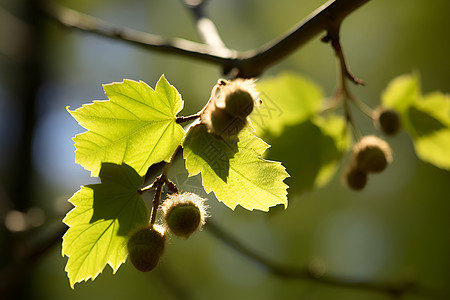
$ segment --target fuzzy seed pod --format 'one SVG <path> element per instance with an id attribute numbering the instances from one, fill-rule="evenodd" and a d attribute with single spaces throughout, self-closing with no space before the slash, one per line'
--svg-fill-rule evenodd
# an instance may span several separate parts
<path id="1" fill-rule="evenodd" d="M 349 167 L 351 168 L 348 168 L 344 175 L 344 179 L 346 183 L 351 189 L 356 190 L 360 190 L 364 188 L 367 182 L 367 173 L 358 169 L 354 167 Z"/>
<path id="2" fill-rule="evenodd" d="M 255 103 L 254 94 L 255 93 L 251 91 L 254 89 L 254 83 L 238 79 L 225 87 L 222 92 L 225 103 L 225 110 L 232 115 L 238 116 L 244 118 L 248 116 L 253 110 Z"/>
<path id="3" fill-rule="evenodd" d="M 143 272 L 147 272 L 152 270 L 156 267 L 165 247 L 166 237 L 163 230 L 148 226 L 144 226 L 133 232 L 128 241 L 127 246 L 130 260 L 136 269 Z"/>
<path id="4" fill-rule="evenodd" d="M 401 126 L 401 118 L 398 112 L 392 109 L 379 108 L 377 111 L 376 115 L 375 122 L 376 127 L 383 131 L 386 135 L 395 135 L 399 130 Z"/>
<path id="5" fill-rule="evenodd" d="M 259 101 L 258 94 L 255 89 L 254 81 L 250 80 L 238 79 L 231 81 L 220 79 L 214 87 L 212 91 L 210 100 L 202 111 L 200 115 L 201 122 L 206 125 L 208 132 L 218 137 L 225 138 L 230 138 L 234 137 L 249 123 L 248 116 L 253 110 L 255 105 L 259 105 Z"/>
<path id="6" fill-rule="evenodd" d="M 188 238 L 191 234 L 200 229 L 204 224 L 207 216 L 206 211 L 206 206 L 204 202 L 205 200 L 197 195 L 192 193 L 185 193 L 181 194 L 171 194 L 164 202 L 162 207 L 164 223 L 171 233 L 181 237 Z"/>
<path id="7" fill-rule="evenodd" d="M 225 137 L 232 137 L 237 136 L 242 129 L 248 124 L 246 118 L 242 118 L 237 116 L 233 116 L 224 109 L 219 108 L 215 107 L 217 108 L 211 111 L 211 128 L 213 133 L 218 136 Z"/>
<path id="8" fill-rule="evenodd" d="M 378 173 L 384 170 L 387 166 L 392 160 L 392 152 L 390 147 L 388 143 L 381 139 L 375 136 L 364 136 L 353 148 L 353 154 L 354 160 L 353 164 L 357 167 L 356 168 L 366 173 Z"/>

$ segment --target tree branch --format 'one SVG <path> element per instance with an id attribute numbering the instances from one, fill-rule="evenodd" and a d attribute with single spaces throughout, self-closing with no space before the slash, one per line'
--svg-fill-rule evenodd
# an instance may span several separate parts
<path id="1" fill-rule="evenodd" d="M 216 48 L 203 44 L 179 38 L 175 38 L 169 39 L 161 36 L 135 30 L 130 28 L 118 26 L 108 22 L 76 11 L 48 0 L 42 2 L 42 11 L 49 17 L 64 26 L 71 28 L 130 43 L 146 49 L 183 56 L 217 64 L 223 66 L 228 65 L 229 61 L 236 57 L 236 52 L 231 50 L 219 55 Z"/>
<path id="2" fill-rule="evenodd" d="M 193 13 L 198 17 L 197 22 L 202 37 L 207 44 L 198 43 L 178 38 L 169 39 L 156 35 L 114 25 L 110 23 L 81 13 L 49 1 L 43 2 L 43 10 L 48 16 L 64 26 L 128 42 L 148 49 L 192 58 L 220 65 L 225 75 L 234 69 L 237 70 L 234 76 L 247 78 L 259 76 L 269 67 L 292 53 L 315 36 L 333 26 L 340 23 L 352 12 L 370 0 L 331 0 L 320 7 L 304 20 L 283 36 L 259 48 L 244 52 L 240 52 L 226 48 L 220 40 L 214 39 L 218 35 L 214 25 L 209 19 L 200 17 L 204 13 Z M 195 9 L 202 9 L 202 5 L 195 5 Z"/>
<path id="3" fill-rule="evenodd" d="M 330 0 L 317 9 L 283 36 L 265 45 L 258 49 L 250 51 L 240 56 L 241 58 L 240 62 L 239 75 L 246 77 L 253 77 L 258 75 L 264 71 L 267 67 L 275 63 L 289 55 L 307 42 L 315 36 L 339 24 L 352 12 L 370 0 Z"/>
<path id="4" fill-rule="evenodd" d="M 415 283 L 404 281 L 405 282 L 389 283 L 347 280 L 331 275 L 318 274 L 310 268 L 306 267 L 297 267 L 281 264 L 259 254 L 242 243 L 236 238 L 227 232 L 220 226 L 216 224 L 210 218 L 205 227 L 211 234 L 241 254 L 264 268 L 273 275 L 285 278 L 305 280 L 336 287 L 357 289 L 362 290 L 387 294 L 393 297 L 400 298 L 409 293 L 428 297 L 432 296 L 438 299 L 443 299 L 446 297 L 419 287 Z"/>
<path id="5" fill-rule="evenodd" d="M 195 21 L 196 29 L 201 39 L 205 44 L 216 48 L 219 53 L 223 48 L 226 51 L 230 51 L 226 47 L 218 32 L 218 31 L 213 21 L 209 18 L 206 15 L 204 7 L 207 2 L 205 1 L 182 0 L 185 6 L 189 9 L 193 16 Z"/>

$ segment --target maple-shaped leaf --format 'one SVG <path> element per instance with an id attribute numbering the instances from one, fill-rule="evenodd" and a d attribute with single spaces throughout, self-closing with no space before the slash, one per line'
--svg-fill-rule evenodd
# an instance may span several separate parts
<path id="1" fill-rule="evenodd" d="M 345 119 L 341 116 L 331 112 L 320 114 L 323 104 L 324 96 L 322 90 L 317 85 L 301 75 L 290 72 L 284 72 L 278 75 L 261 79 L 256 83 L 262 102 L 261 106 L 254 111 L 250 117 L 256 129 L 258 135 L 273 146 L 265 154 L 266 158 L 281 160 L 292 177 L 287 182 L 291 181 L 290 188 L 290 194 L 300 194 L 311 189 L 325 185 L 334 175 L 339 166 L 342 156 L 350 146 L 351 140 L 345 125 Z M 288 152 L 287 149 L 296 149 Z"/>
<path id="2" fill-rule="evenodd" d="M 95 101 L 69 113 L 78 121 L 81 126 L 85 127 L 88 131 L 75 136 L 74 140 L 76 148 L 75 162 L 81 165 L 86 169 L 91 171 L 91 176 L 98 176 L 102 162 L 107 162 L 118 164 L 124 163 L 135 169 L 139 175 L 144 175 L 150 165 L 162 161 L 168 161 L 172 153 L 180 143 L 184 135 L 183 127 L 176 123 L 176 116 L 183 106 L 183 102 L 178 91 L 161 76 L 154 90 L 145 83 L 141 81 L 124 80 L 123 82 L 104 85 L 104 89 L 109 100 Z"/>
<path id="3" fill-rule="evenodd" d="M 207 193 L 213 191 L 217 199 L 232 209 L 239 205 L 246 209 L 251 210 L 255 209 L 264 211 L 268 211 L 270 207 L 280 204 L 287 206 L 287 185 L 282 181 L 289 176 L 284 167 L 278 162 L 265 160 L 260 157 L 269 146 L 259 138 L 255 136 L 250 126 L 242 130 L 236 138 L 230 139 L 219 139 L 208 133 L 204 125 L 198 124 L 191 127 L 183 142 L 184 156 L 189 174 L 193 176 L 201 172 L 203 185 Z"/>
<path id="4" fill-rule="evenodd" d="M 442 169 L 450 170 L 450 95 L 439 92 L 435 92 L 425 95 L 421 94 L 420 82 L 418 74 L 411 75 L 403 75 L 392 80 L 382 95 L 382 102 L 383 106 L 397 110 L 401 116 L 402 125 L 412 138 L 417 156 L 422 160 L 430 163 Z"/>
<path id="5" fill-rule="evenodd" d="M 253 112 L 250 116 L 252 123 L 255 127 L 258 136 L 269 134 L 273 136 L 278 136 L 282 134 L 285 127 L 297 125 L 314 116 L 321 110 L 322 102 L 324 96 L 322 90 L 315 83 L 300 75 L 292 72 L 284 72 L 276 76 L 264 78 L 256 82 L 257 89 L 260 93 L 260 97 L 262 101 L 262 105 Z"/>
<path id="6" fill-rule="evenodd" d="M 138 226 L 149 222 L 149 215 L 148 210 L 138 191 L 143 182 L 143 177 L 139 176 L 134 169 L 126 165 L 117 165 L 109 163 L 103 163 L 100 173 L 102 184 L 97 184 L 82 186 L 69 200 L 75 207 L 66 216 L 63 221 L 69 228 L 63 237 L 62 254 L 69 257 L 65 268 L 72 288 L 78 282 L 90 279 L 94 280 L 108 263 L 115 273 L 121 264 L 126 260 L 127 254 L 126 243 L 129 232 Z"/>

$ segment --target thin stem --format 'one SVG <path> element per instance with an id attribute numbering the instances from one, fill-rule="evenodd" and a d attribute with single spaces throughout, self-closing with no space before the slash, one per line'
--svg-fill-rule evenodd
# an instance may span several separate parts
<path id="1" fill-rule="evenodd" d="M 352 130 L 354 138 L 358 141 L 361 140 L 361 134 L 355 122 L 351 113 L 351 111 L 349 103 L 349 99 L 350 98 L 346 97 L 344 99 L 344 108 L 346 120 L 347 124 L 349 124 Z"/>
<path id="2" fill-rule="evenodd" d="M 145 187 L 140 189 L 139 191 L 138 189 L 138 193 L 142 195 L 145 192 L 153 190 L 156 188 L 157 188 L 158 182 L 158 180 L 155 180 L 153 183 Z"/>
<path id="3" fill-rule="evenodd" d="M 181 116 L 176 118 L 176 123 L 178 124 L 191 121 L 199 118 L 200 116 L 200 114 L 198 113 L 193 115 L 187 116 Z"/>
<path id="4" fill-rule="evenodd" d="M 358 109 L 371 118 L 373 118 L 374 112 L 370 107 L 361 101 L 352 94 L 348 88 L 346 79 L 347 79 L 358 85 L 365 85 L 364 81 L 356 77 L 349 71 L 339 38 L 339 26 L 333 30 L 329 32 L 322 40 L 325 42 L 331 41 L 331 44 L 338 58 L 340 67 L 340 79 L 341 85 L 345 99 L 349 99 Z"/>
<path id="5" fill-rule="evenodd" d="M 340 32 L 340 23 L 338 23 L 331 27 L 330 27 L 326 36 L 322 38 L 322 42 L 330 42 L 339 60 L 342 77 L 343 80 L 348 79 L 355 84 L 360 85 L 365 85 L 364 81 L 356 77 L 349 71 L 340 41 L 339 30 Z"/>
<path id="6" fill-rule="evenodd" d="M 201 39 L 205 44 L 216 48 L 219 53 L 223 50 L 228 51 L 230 50 L 226 47 L 222 39 L 219 34 L 217 29 L 214 23 L 211 19 L 207 17 L 204 7 L 205 7 L 206 1 L 196 1 L 182 0 L 186 7 L 190 10 L 195 21 L 196 29 Z"/>
<path id="7" fill-rule="evenodd" d="M 177 188 L 176 184 L 167 178 L 165 178 L 165 183 L 169 190 L 176 194 L 179 193 L 178 186 Z"/>
<path id="8" fill-rule="evenodd" d="M 162 192 L 162 189 L 164 184 L 164 180 L 162 180 L 162 177 L 165 175 L 160 175 L 156 180 L 157 183 L 155 195 L 154 196 L 152 210 L 150 224 L 152 226 L 154 225 L 156 221 L 157 211 L 160 204 L 160 200 Z"/>
<path id="9" fill-rule="evenodd" d="M 327 34 L 321 41 L 330 42 L 336 54 L 339 66 L 338 67 L 339 72 L 338 73 L 339 82 L 337 92 L 336 94 L 343 103 L 344 111 L 346 119 L 347 125 L 350 125 L 354 137 L 358 142 L 361 138 L 361 134 L 352 116 L 349 102 L 353 102 L 357 107 L 370 116 L 372 115 L 370 108 L 362 104 L 350 91 L 347 84 L 347 80 L 349 80 L 356 84 L 364 85 L 364 82 L 351 74 L 348 68 L 340 42 L 340 34 L 339 36 L 341 22 L 340 22 L 330 24 Z"/>
<path id="10" fill-rule="evenodd" d="M 168 185 L 169 189 L 178 191 L 176 185 L 168 179 L 168 173 L 171 166 L 178 152 L 182 145 L 179 145 L 172 154 L 170 159 L 168 163 L 164 167 L 163 173 L 155 180 L 154 184 L 156 184 L 156 190 L 153 201 L 151 216 L 150 225 L 153 226 L 156 221 L 157 211 L 161 202 L 161 197 L 162 191 L 164 184 Z"/>
<path id="11" fill-rule="evenodd" d="M 350 95 L 350 99 L 355 106 L 366 115 L 370 118 L 373 119 L 375 118 L 375 111 L 370 107 L 366 104 L 357 98 L 352 95 Z"/>

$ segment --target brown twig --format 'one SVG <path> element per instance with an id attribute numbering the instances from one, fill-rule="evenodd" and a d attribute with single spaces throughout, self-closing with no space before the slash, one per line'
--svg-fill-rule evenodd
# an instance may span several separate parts
<path id="1" fill-rule="evenodd" d="M 330 24 L 342 22 L 349 14 L 370 0 L 330 0 L 315 11 L 291 30 L 281 37 L 259 48 L 244 52 L 239 52 L 222 46 L 219 39 L 213 39 L 219 35 L 209 21 L 202 22 L 201 28 L 209 28 L 201 35 L 207 44 L 197 43 L 183 39 L 177 38 L 170 39 L 124 27 L 119 27 L 103 20 L 98 19 L 57 4 L 49 0 L 42 5 L 45 14 L 64 26 L 124 41 L 149 49 L 196 59 L 220 65 L 225 75 L 236 69 L 235 76 L 249 78 L 258 76 L 275 63 L 281 61 L 315 36 L 328 29 Z M 198 20 L 210 20 L 206 18 Z M 216 34 L 209 36 L 211 32 Z"/>
<path id="2" fill-rule="evenodd" d="M 207 17 L 204 7 L 205 8 L 206 1 L 202 1 L 182 0 L 185 5 L 191 12 L 193 16 L 195 21 L 196 29 L 202 41 L 208 46 L 216 48 L 216 50 L 219 54 L 223 49 L 225 54 L 229 50 L 225 45 L 213 21 Z"/>
<path id="3" fill-rule="evenodd" d="M 150 225 L 152 226 L 155 224 L 157 215 L 157 211 L 159 207 L 161 200 L 160 202 L 162 191 L 162 190 L 164 183 L 165 183 L 163 177 L 165 176 L 163 175 L 162 175 L 158 177 L 155 182 L 157 183 L 156 187 L 156 191 L 154 195 L 154 198 L 152 204 L 152 209 L 151 214 Z"/>
<path id="4" fill-rule="evenodd" d="M 349 101 L 356 105 L 356 107 L 371 118 L 373 117 L 373 110 L 354 96 L 348 88 L 347 81 L 348 80 L 358 85 L 365 85 L 364 81 L 356 77 L 349 71 L 340 41 L 340 28 L 342 20 L 335 20 L 335 22 L 330 22 L 327 30 L 327 34 L 322 39 L 323 42 L 330 43 L 336 55 L 338 62 L 339 75 L 338 82 L 338 86 L 334 95 L 335 103 L 339 104 L 343 103 L 345 117 L 348 125 L 350 125 L 355 139 L 360 141 L 361 137 L 361 134 L 352 116 Z"/>
<path id="5" fill-rule="evenodd" d="M 181 123 L 188 122 L 199 118 L 200 117 L 200 113 L 199 115 L 198 113 L 193 115 L 187 116 L 180 116 L 176 118 L 176 123 L 180 124 Z"/>

